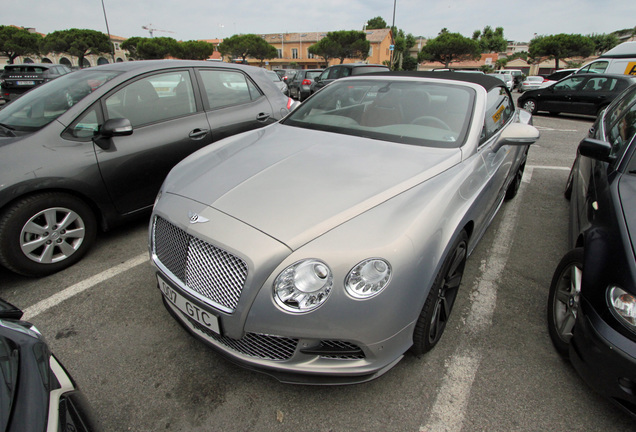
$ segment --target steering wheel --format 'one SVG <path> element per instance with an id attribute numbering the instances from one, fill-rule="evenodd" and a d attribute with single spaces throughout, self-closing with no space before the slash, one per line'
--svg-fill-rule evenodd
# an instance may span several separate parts
<path id="1" fill-rule="evenodd" d="M 420 116 L 411 121 L 411 124 L 419 125 L 436 127 L 445 129 L 449 131 L 453 131 L 445 122 L 438 118 L 433 116 Z"/>

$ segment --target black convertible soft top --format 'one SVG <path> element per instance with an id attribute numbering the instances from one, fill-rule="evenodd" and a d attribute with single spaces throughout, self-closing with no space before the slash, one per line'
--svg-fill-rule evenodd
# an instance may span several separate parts
<path id="1" fill-rule="evenodd" d="M 366 75 L 369 76 L 385 76 L 389 77 L 394 76 L 405 77 L 424 78 L 443 79 L 467 82 L 477 84 L 483 87 L 488 91 L 495 87 L 505 85 L 502 80 L 495 77 L 484 74 L 476 73 L 470 73 L 454 71 L 426 72 L 425 71 L 395 71 L 391 72 L 379 72 Z M 360 74 L 359 78 L 366 76 Z"/>

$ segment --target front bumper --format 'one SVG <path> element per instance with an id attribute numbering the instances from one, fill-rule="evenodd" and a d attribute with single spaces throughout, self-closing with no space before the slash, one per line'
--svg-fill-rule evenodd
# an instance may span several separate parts
<path id="1" fill-rule="evenodd" d="M 583 299 L 578 314 L 570 349 L 570 359 L 574 367 L 590 387 L 609 399 L 632 416 L 636 418 L 636 342 L 620 334 L 605 322 L 588 302 Z"/>

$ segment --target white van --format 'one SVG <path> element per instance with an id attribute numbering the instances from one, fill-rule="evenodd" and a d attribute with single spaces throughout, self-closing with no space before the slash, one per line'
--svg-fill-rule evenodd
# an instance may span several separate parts
<path id="1" fill-rule="evenodd" d="M 597 73 L 620 74 L 625 74 L 636 75 L 636 42 L 624 42 L 603 54 L 597 59 L 581 67 L 576 73 Z"/>

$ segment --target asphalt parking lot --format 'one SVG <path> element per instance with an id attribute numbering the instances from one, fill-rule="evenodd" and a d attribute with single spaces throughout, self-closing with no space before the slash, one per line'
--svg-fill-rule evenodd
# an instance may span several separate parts
<path id="1" fill-rule="evenodd" d="M 578 144 L 592 124 L 592 118 L 561 115 L 557 117 L 537 115 L 534 122 L 541 131 L 541 139 L 531 147 L 525 175 L 518 196 L 504 205 L 469 260 L 450 326 L 435 350 L 419 358 L 409 355 L 385 375 L 370 383 L 337 387 L 312 387 L 281 384 L 272 378 L 237 367 L 186 334 L 164 309 L 147 253 L 147 222 L 143 220 L 100 236 L 94 249 L 78 264 L 58 274 L 40 279 L 23 278 L 0 268 L 0 296 L 26 311 L 25 318 L 35 323 L 86 394 L 106 431 L 591 431 L 631 431 L 636 427 L 631 419 L 588 388 L 568 363 L 561 360 L 551 345 L 546 326 L 547 293 L 554 268 L 567 249 L 567 202 L 561 194 Z"/>

